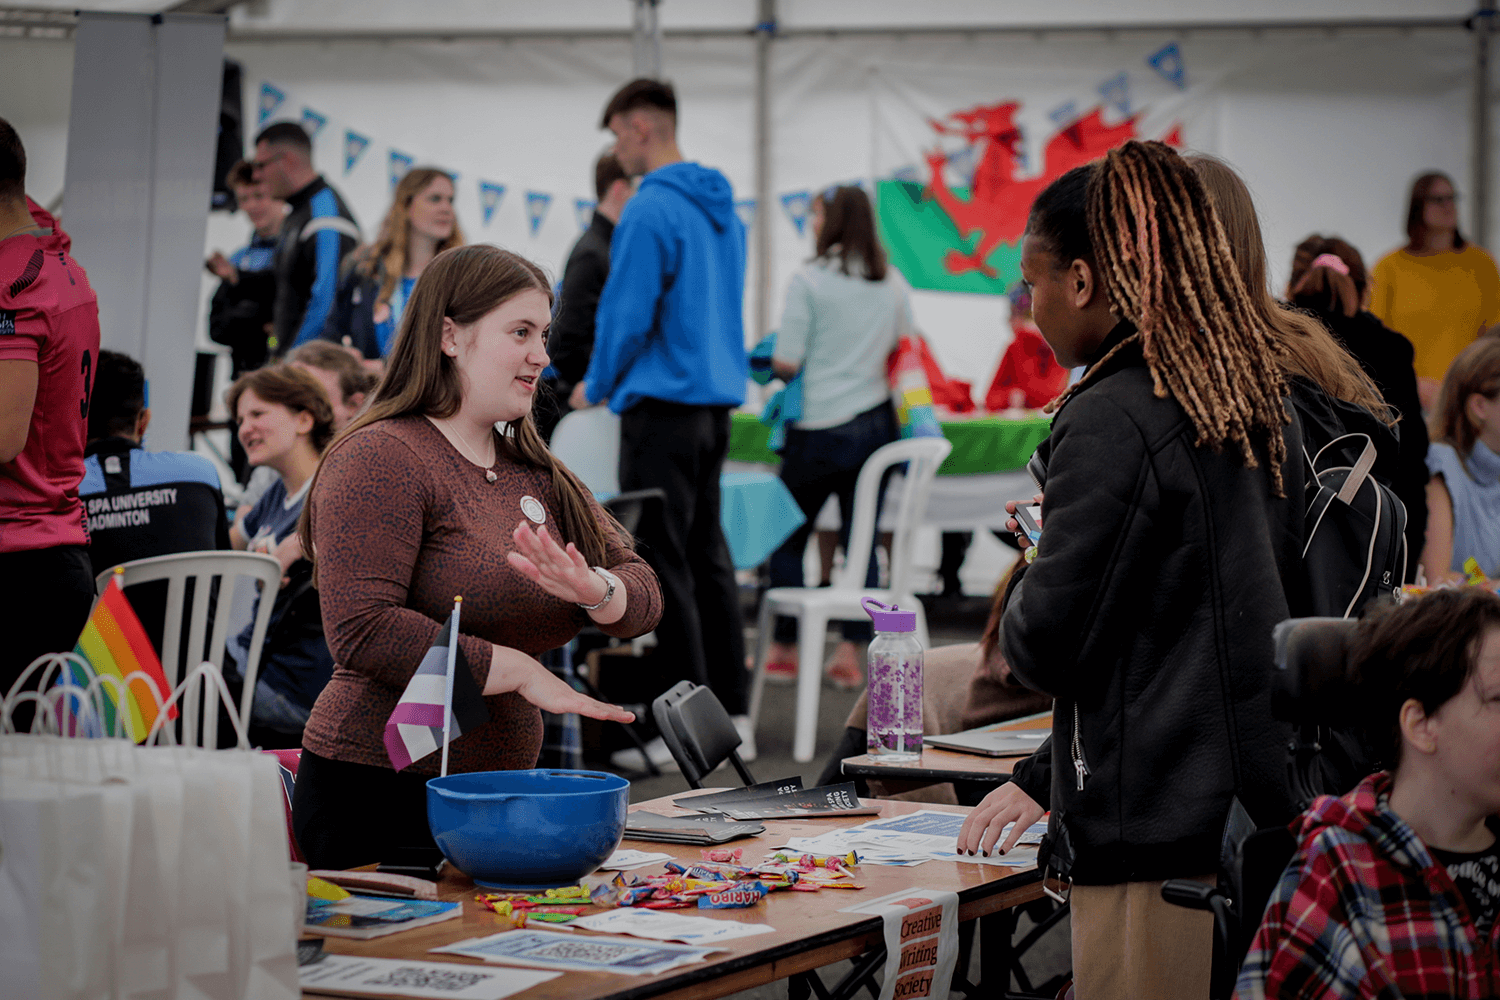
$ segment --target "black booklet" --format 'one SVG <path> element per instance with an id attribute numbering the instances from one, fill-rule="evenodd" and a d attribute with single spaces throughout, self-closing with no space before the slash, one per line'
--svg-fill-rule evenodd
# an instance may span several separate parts
<path id="1" fill-rule="evenodd" d="M 704 815 L 680 817 L 670 817 L 643 810 L 628 812 L 625 834 L 627 839 L 659 842 L 704 845 L 716 844 L 764 833 L 765 827 L 760 823 L 727 821 L 718 815 Z"/>
<path id="2" fill-rule="evenodd" d="M 804 788 L 800 775 L 774 781 L 764 782 L 744 787 L 725 790 L 707 790 L 702 794 L 694 794 L 674 799 L 673 804 L 679 808 L 703 811 L 717 811 L 718 806 L 736 804 L 798 792 Z"/>

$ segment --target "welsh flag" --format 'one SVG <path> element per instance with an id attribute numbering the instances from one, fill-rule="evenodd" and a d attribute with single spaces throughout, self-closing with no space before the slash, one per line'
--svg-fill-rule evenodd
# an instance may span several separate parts
<path id="1" fill-rule="evenodd" d="M 1021 133 L 1014 120 L 1019 103 L 1010 101 L 967 108 L 928 122 L 936 138 L 957 136 L 967 143 L 960 156 L 935 147 L 926 152 L 926 180 L 904 179 L 888 180 L 877 183 L 878 225 L 892 262 L 915 288 L 985 294 L 1005 294 L 1020 278 L 1021 241 L 1032 202 L 1049 183 L 1137 135 L 1136 116 L 1107 126 L 1098 107 L 1061 128 L 1046 142 L 1041 171 L 1030 177 L 1016 176 L 1020 154 Z M 949 185 L 948 173 L 958 173 L 959 159 L 974 166 L 968 186 Z M 1182 143 L 1176 127 L 1164 140 L 1173 145 Z"/>

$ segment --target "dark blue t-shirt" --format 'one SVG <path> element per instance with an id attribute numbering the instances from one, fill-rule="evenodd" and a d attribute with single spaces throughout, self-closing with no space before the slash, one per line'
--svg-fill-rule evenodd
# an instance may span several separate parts
<path id="1" fill-rule="evenodd" d="M 303 585 L 305 574 L 298 572 L 298 563 L 289 570 L 291 581 L 277 596 L 278 606 L 270 623 L 262 653 L 258 677 L 271 687 L 309 710 L 333 673 L 333 661 L 325 640 L 317 610 L 317 592 Z M 284 480 L 278 480 L 267 490 L 245 518 L 243 529 L 251 550 L 269 550 L 296 531 L 310 480 L 289 498 Z M 238 637 L 236 653 L 249 647 L 254 617 Z"/>

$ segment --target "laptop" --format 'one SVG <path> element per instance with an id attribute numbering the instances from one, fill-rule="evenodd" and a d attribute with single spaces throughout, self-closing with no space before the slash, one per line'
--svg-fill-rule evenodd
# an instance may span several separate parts
<path id="1" fill-rule="evenodd" d="M 931 747 L 991 757 L 1022 757 L 1031 755 L 1050 734 L 1050 729 L 1040 730 L 1006 730 L 978 729 L 950 735 L 924 737 L 924 744 Z"/>

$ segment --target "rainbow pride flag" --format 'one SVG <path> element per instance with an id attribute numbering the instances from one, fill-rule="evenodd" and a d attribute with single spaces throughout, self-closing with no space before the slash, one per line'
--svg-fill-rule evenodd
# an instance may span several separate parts
<path id="1" fill-rule="evenodd" d="M 128 675 L 139 670 L 155 682 L 164 701 L 171 693 L 160 661 L 137 616 L 123 592 L 118 571 L 110 581 L 87 622 L 73 652 L 86 659 L 97 675 L 110 675 L 123 682 Z M 130 681 L 124 699 L 125 724 L 131 738 L 137 742 L 144 741 L 159 714 L 158 699 L 146 682 L 137 678 Z M 114 732 L 116 715 L 121 709 L 113 686 L 101 686 L 103 691 L 104 725 L 106 732 Z M 74 682 L 86 686 L 89 680 L 75 675 Z M 176 718 L 176 707 L 169 709 L 168 718 Z"/>

